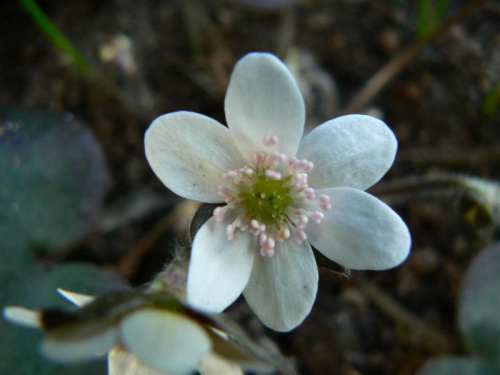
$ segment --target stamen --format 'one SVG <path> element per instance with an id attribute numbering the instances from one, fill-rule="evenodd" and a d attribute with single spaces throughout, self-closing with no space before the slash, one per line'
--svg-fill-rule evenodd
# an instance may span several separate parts
<path id="1" fill-rule="evenodd" d="M 307 174 L 305 173 L 297 173 L 295 176 L 295 181 L 293 186 L 294 190 L 299 191 L 301 191 L 306 187 L 307 183 Z"/>
<path id="2" fill-rule="evenodd" d="M 298 158 L 294 156 L 294 157 L 288 159 L 287 164 L 289 168 L 294 170 L 298 168 L 299 160 Z"/>
<path id="3" fill-rule="evenodd" d="M 282 227 L 278 235 L 278 240 L 279 242 L 283 242 L 288 239 L 290 238 L 291 233 L 289 228 L 287 227 Z"/>
<path id="4" fill-rule="evenodd" d="M 265 171 L 265 176 L 272 179 L 277 181 L 282 179 L 282 174 L 279 172 L 272 170 L 268 169 L 266 170 Z"/>
<path id="5" fill-rule="evenodd" d="M 225 180 L 232 181 L 238 177 L 238 175 L 237 171 L 233 170 L 226 172 L 223 175 L 223 177 Z"/>
<path id="6" fill-rule="evenodd" d="M 236 228 L 234 224 L 228 224 L 226 228 L 226 235 L 228 240 L 232 240 L 234 239 L 235 231 Z"/>
<path id="7" fill-rule="evenodd" d="M 265 146 L 270 147 L 274 146 L 279 143 L 279 139 L 276 135 L 272 134 L 274 135 L 269 135 L 265 136 L 263 142 Z"/>
<path id="8" fill-rule="evenodd" d="M 269 237 L 261 244 L 261 251 L 260 251 L 262 256 L 272 257 L 274 255 L 275 251 L 275 242 L 273 238 Z"/>
<path id="9" fill-rule="evenodd" d="M 307 172 L 311 171 L 313 168 L 314 164 L 306 159 L 302 159 L 298 162 L 298 166 L 302 171 Z"/>
<path id="10" fill-rule="evenodd" d="M 270 157 L 270 161 L 274 164 L 278 164 L 282 163 L 286 161 L 286 155 L 277 151 L 275 151 Z"/>
<path id="11" fill-rule="evenodd" d="M 243 173 L 248 176 L 253 175 L 255 171 L 253 171 L 255 170 L 247 166 L 243 169 Z"/>
<path id="12" fill-rule="evenodd" d="M 223 221 L 227 216 L 227 212 L 232 211 L 238 215 L 232 224 L 226 226 L 226 235 L 229 240 L 234 240 L 236 230 L 257 236 L 261 255 L 267 257 L 272 257 L 275 253 L 275 243 L 282 243 L 292 238 L 296 243 L 300 244 L 307 239 L 305 230 L 310 223 L 319 223 L 324 219 L 324 215 L 321 211 L 331 209 L 330 199 L 325 193 L 316 198 L 316 191 L 308 185 L 308 172 L 312 170 L 314 166 L 311 161 L 295 157 L 288 158 L 281 152 L 275 150 L 268 152 L 257 152 L 253 154 L 252 162 L 237 169 L 228 171 L 223 174 L 224 179 L 233 183 L 223 185 L 218 188 L 218 193 L 229 205 L 215 208 L 212 214 L 217 222 Z M 264 138 L 264 145 L 270 148 L 278 144 L 278 137 L 274 135 L 269 135 Z"/>
<path id="13" fill-rule="evenodd" d="M 265 232 L 266 228 L 266 225 L 262 223 L 255 219 L 252 219 L 250 223 L 251 227 L 250 232 L 254 235 L 259 235 L 264 232 Z"/>
<path id="14" fill-rule="evenodd" d="M 331 208 L 330 200 L 329 196 L 325 194 L 321 194 L 318 199 L 319 199 L 319 203 L 321 208 L 326 211 L 330 210 Z"/>
<path id="15" fill-rule="evenodd" d="M 226 198 L 233 196 L 233 191 L 229 188 L 225 186 L 219 186 L 218 189 L 218 193 L 221 197 Z"/>
<path id="16" fill-rule="evenodd" d="M 315 197 L 315 190 L 309 187 L 305 189 L 304 190 L 304 197 L 309 200 L 313 200 Z"/>
<path id="17" fill-rule="evenodd" d="M 261 164 L 265 161 L 266 157 L 264 153 L 260 152 L 256 152 L 253 156 L 253 162 L 257 165 Z"/>
<path id="18" fill-rule="evenodd" d="M 247 220 L 243 220 L 240 215 L 240 217 L 236 220 L 235 225 L 235 226 L 239 228 L 242 232 L 248 231 L 249 227 L 248 221 Z"/>
<path id="19" fill-rule="evenodd" d="M 294 239 L 297 244 L 300 244 L 307 239 L 307 236 L 305 232 L 301 230 L 296 230 L 294 234 Z"/>
<path id="20" fill-rule="evenodd" d="M 314 222 L 319 224 L 324 218 L 324 214 L 318 211 L 314 211 L 310 216 L 309 219 Z"/>
<path id="21" fill-rule="evenodd" d="M 216 221 L 219 222 L 223 220 L 225 216 L 225 214 L 227 210 L 227 206 L 225 207 L 216 207 L 213 212 L 213 215 Z"/>
<path id="22" fill-rule="evenodd" d="M 263 233 L 262 232 L 259 236 L 259 244 L 262 248 L 263 247 L 268 238 L 267 234 Z"/>
<path id="23" fill-rule="evenodd" d="M 305 214 L 301 214 L 299 217 L 297 224 L 297 227 L 301 229 L 305 229 L 306 228 L 309 221 L 309 219 Z"/>

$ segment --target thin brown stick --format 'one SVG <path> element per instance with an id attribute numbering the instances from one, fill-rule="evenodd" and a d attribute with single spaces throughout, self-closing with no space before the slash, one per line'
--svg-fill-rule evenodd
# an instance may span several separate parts
<path id="1" fill-rule="evenodd" d="M 448 31 L 451 26 L 469 17 L 475 11 L 484 4 L 487 0 L 473 0 L 468 2 L 456 13 L 443 22 L 438 28 L 421 39 L 416 40 L 412 44 L 381 68 L 378 72 L 373 75 L 354 98 L 347 106 L 344 113 L 351 113 L 358 112 L 367 106 L 373 99 L 387 84 L 393 78 L 410 62 L 414 59 L 417 54 L 428 44 L 441 36 Z"/>
<path id="2" fill-rule="evenodd" d="M 419 318 L 406 309 L 396 301 L 373 284 L 363 278 L 358 276 L 356 279 L 359 290 L 383 312 L 397 322 L 402 323 L 411 330 L 412 334 L 424 342 L 427 348 L 433 353 L 438 354 L 450 352 L 457 349 L 457 340 L 455 340 L 447 334 L 437 328 L 430 325 L 425 321 Z"/>
<path id="3" fill-rule="evenodd" d="M 175 219 L 170 212 L 168 214 L 161 218 L 146 235 L 134 244 L 131 248 L 120 260 L 115 270 L 122 276 L 127 279 L 131 278 L 135 273 L 140 262 L 147 253 L 155 244 L 161 236 L 170 227 L 171 227 Z"/>

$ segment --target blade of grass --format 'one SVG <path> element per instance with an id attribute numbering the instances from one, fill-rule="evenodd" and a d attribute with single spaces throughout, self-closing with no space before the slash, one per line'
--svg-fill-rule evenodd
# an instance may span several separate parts
<path id="1" fill-rule="evenodd" d="M 418 14 L 417 33 L 417 37 L 420 39 L 424 37 L 430 33 L 435 27 L 437 21 L 433 3 L 429 0 L 419 0 Z"/>
<path id="2" fill-rule="evenodd" d="M 450 5 L 450 0 L 439 0 L 437 5 L 436 8 L 436 13 L 438 18 L 441 19 L 442 19 L 445 13 L 448 9 Z"/>
<path id="3" fill-rule="evenodd" d="M 55 25 L 34 0 L 18 0 L 21 6 L 33 20 L 42 30 L 52 43 L 64 53 L 72 60 L 76 67 L 86 73 L 90 73 L 94 70 L 91 65 L 83 56 L 79 51 L 69 40 L 59 28 Z"/>
<path id="4" fill-rule="evenodd" d="M 500 81 L 497 85 L 486 93 L 483 104 L 483 114 L 489 117 L 493 117 L 500 107 Z"/>

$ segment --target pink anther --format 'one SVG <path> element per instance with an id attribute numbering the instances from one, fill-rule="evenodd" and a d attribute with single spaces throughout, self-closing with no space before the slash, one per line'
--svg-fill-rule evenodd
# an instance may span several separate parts
<path id="1" fill-rule="evenodd" d="M 233 224 L 228 224 L 226 228 L 226 235 L 228 240 L 232 240 L 234 239 L 235 231 L 236 228 L 235 227 Z"/>
<path id="2" fill-rule="evenodd" d="M 234 170 L 230 170 L 232 171 L 225 172 L 223 175 L 223 177 L 225 180 L 232 181 L 238 177 L 238 172 Z"/>
<path id="3" fill-rule="evenodd" d="M 324 214 L 318 211 L 316 211 L 312 213 L 309 218 L 310 218 L 310 220 L 316 223 L 320 223 L 324 218 Z"/>
<path id="4" fill-rule="evenodd" d="M 319 203 L 321 208 L 326 211 L 330 210 L 331 209 L 330 198 L 328 195 L 322 194 L 321 194 L 318 199 L 319 199 Z"/>
<path id="5" fill-rule="evenodd" d="M 308 183 L 307 182 L 308 177 L 306 173 L 297 173 L 295 176 L 295 180 L 298 181 L 300 181 L 304 183 Z"/>
<path id="6" fill-rule="evenodd" d="M 249 176 L 254 174 L 255 173 L 254 169 L 251 168 L 247 166 L 243 168 L 242 169 L 242 173 L 245 175 Z"/>
<path id="7" fill-rule="evenodd" d="M 267 234 L 263 233 L 262 232 L 259 236 L 259 244 L 262 248 L 263 245 L 266 241 L 268 237 Z"/>
<path id="8" fill-rule="evenodd" d="M 292 169 L 296 169 L 298 168 L 299 160 L 296 156 L 289 158 L 287 163 L 289 168 Z"/>
<path id="9" fill-rule="evenodd" d="M 314 165 L 313 163 L 306 159 L 301 159 L 298 163 L 298 167 L 302 170 L 306 172 L 308 172 L 312 170 Z"/>
<path id="10" fill-rule="evenodd" d="M 226 211 L 226 207 L 216 207 L 213 212 L 213 215 L 216 221 L 219 222 L 223 220 L 225 216 Z"/>
<path id="11" fill-rule="evenodd" d="M 279 172 L 272 170 L 269 169 L 265 171 L 266 178 L 267 177 L 274 180 L 281 180 L 282 178 L 282 174 Z"/>
<path id="12" fill-rule="evenodd" d="M 266 157 L 264 153 L 262 152 L 257 152 L 253 154 L 253 160 L 254 164 L 259 165 L 263 163 L 265 161 Z"/>
<path id="13" fill-rule="evenodd" d="M 221 197 L 226 198 L 233 196 L 233 192 L 229 187 L 223 186 L 219 186 L 218 189 L 218 193 Z"/>
<path id="14" fill-rule="evenodd" d="M 304 197 L 309 200 L 313 200 L 315 197 L 315 190 L 312 188 L 309 187 L 305 189 L 303 193 L 304 193 Z"/>
<path id="15" fill-rule="evenodd" d="M 274 145 L 278 144 L 279 140 L 278 136 L 274 135 L 269 135 L 265 136 L 263 142 L 265 146 L 269 147 L 276 146 Z"/>
<path id="16" fill-rule="evenodd" d="M 286 155 L 283 153 L 276 151 L 275 151 L 271 154 L 270 161 L 277 164 L 282 163 L 286 160 Z"/>
<path id="17" fill-rule="evenodd" d="M 251 227 L 255 230 L 255 234 L 260 234 L 260 233 L 265 231 L 266 229 L 266 225 L 262 223 L 255 219 L 252 219 L 250 223 Z"/>
<path id="18" fill-rule="evenodd" d="M 299 217 L 297 224 L 297 227 L 301 229 L 305 229 L 306 228 L 309 221 L 309 219 L 305 214 L 301 214 Z"/>
<path id="19" fill-rule="evenodd" d="M 300 244 L 307 239 L 307 236 L 305 232 L 301 230 L 296 230 L 294 234 L 294 239 L 297 244 Z"/>
<path id="20" fill-rule="evenodd" d="M 271 257 L 274 255 L 275 243 L 274 239 L 270 237 L 268 237 L 261 245 L 261 255 L 269 257 Z"/>
<path id="21" fill-rule="evenodd" d="M 283 227 L 285 228 L 280 229 L 280 231 L 278 235 L 278 238 L 279 242 L 283 242 L 286 240 L 290 238 L 291 233 L 289 228 L 287 227 Z"/>

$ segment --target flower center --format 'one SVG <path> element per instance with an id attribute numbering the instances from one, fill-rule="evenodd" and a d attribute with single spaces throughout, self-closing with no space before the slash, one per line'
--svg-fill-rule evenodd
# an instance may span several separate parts
<path id="1" fill-rule="evenodd" d="M 261 174 L 257 179 L 250 191 L 241 191 L 238 195 L 245 210 L 249 217 L 254 217 L 267 226 L 271 225 L 276 221 L 283 221 L 286 217 L 286 208 L 295 201 L 290 195 L 291 189 L 285 185 L 286 180 L 273 180 Z"/>
<path id="2" fill-rule="evenodd" d="M 222 221 L 229 211 L 234 219 L 226 228 L 227 240 L 233 240 L 236 230 L 249 233 L 258 237 L 261 255 L 270 257 L 274 255 L 276 243 L 282 243 L 291 238 L 300 244 L 308 237 L 304 231 L 309 222 L 320 223 L 324 216 L 320 210 L 325 211 L 330 209 L 329 196 L 321 195 L 316 199 L 315 190 L 308 186 L 308 174 L 313 168 L 313 163 L 305 159 L 299 159 L 295 157 L 288 157 L 282 153 L 272 150 L 278 142 L 278 137 L 274 135 L 265 136 L 263 143 L 269 149 L 269 153 L 260 152 L 254 153 L 252 162 L 238 169 L 229 171 L 223 174 L 224 179 L 229 183 L 219 187 L 219 194 L 224 197 L 227 205 L 223 207 L 217 207 L 214 211 L 215 221 Z"/>

